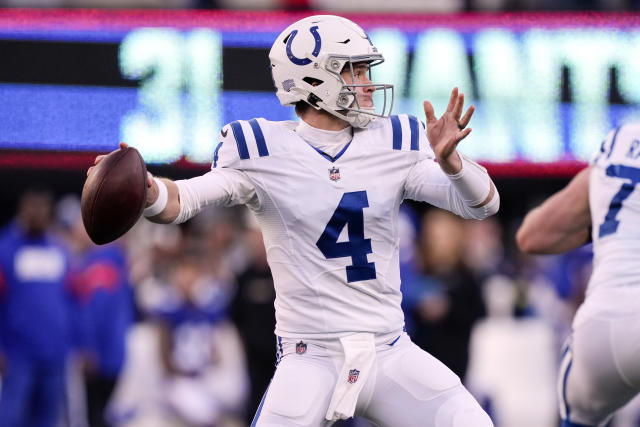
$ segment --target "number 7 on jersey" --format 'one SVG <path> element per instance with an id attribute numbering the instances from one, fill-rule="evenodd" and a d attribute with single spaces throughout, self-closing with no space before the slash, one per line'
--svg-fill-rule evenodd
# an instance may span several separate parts
<path id="1" fill-rule="evenodd" d="M 342 197 L 337 207 L 316 244 L 322 253 L 327 259 L 347 257 L 351 257 L 352 265 L 346 267 L 347 283 L 376 278 L 375 263 L 369 262 L 366 255 L 372 253 L 371 240 L 364 237 L 364 220 L 363 209 L 369 206 L 366 191 L 346 192 Z M 348 241 L 338 242 L 339 235 L 345 226 L 348 226 Z"/>
<path id="2" fill-rule="evenodd" d="M 635 188 L 640 182 L 640 169 L 622 165 L 609 165 L 606 170 L 607 176 L 627 179 L 631 181 L 623 183 L 619 191 L 615 194 L 610 203 L 608 211 L 603 222 L 599 228 L 599 239 L 616 232 L 619 224 L 617 217 L 623 205 L 623 202 L 628 198 Z"/>

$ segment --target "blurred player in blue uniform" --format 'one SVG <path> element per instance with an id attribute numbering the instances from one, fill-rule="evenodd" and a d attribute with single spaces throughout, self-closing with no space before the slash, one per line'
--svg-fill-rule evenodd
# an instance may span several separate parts
<path id="1" fill-rule="evenodd" d="M 210 172 L 190 180 L 174 181 L 150 178 L 145 216 L 158 223 L 184 222 L 209 205 L 229 206 L 243 203 L 253 212 L 262 231 L 269 265 L 274 279 L 278 366 L 252 426 L 327 426 L 338 420 L 360 415 L 382 426 L 488 427 L 493 424 L 453 372 L 412 342 L 403 331 L 404 317 L 401 306 L 398 229 L 398 211 L 403 199 L 424 201 L 467 218 L 481 219 L 498 212 L 499 196 L 485 169 L 456 151 L 456 145 L 472 131 L 466 127 L 474 110 L 472 106 L 462 115 L 464 96 L 453 89 L 445 114 L 438 120 L 430 103 L 425 101 L 426 127 L 414 116 L 389 114 L 393 101 L 393 85 L 372 83 L 370 70 L 385 59 L 359 25 L 338 16 L 323 15 L 304 18 L 285 29 L 276 39 L 269 54 L 272 75 L 281 104 L 295 106 L 300 121 L 273 122 L 262 118 L 230 123 L 222 128 Z M 375 107 L 374 91 L 381 96 Z"/>
<path id="2" fill-rule="evenodd" d="M 134 319 L 134 309 L 132 289 L 129 283 L 127 264 L 124 251 L 117 243 L 101 246 L 94 245 L 89 238 L 79 217 L 79 207 L 72 230 L 70 241 L 75 254 L 70 282 L 74 293 L 79 303 L 78 317 L 76 325 L 78 344 L 84 357 L 86 395 L 88 420 L 91 427 L 106 426 L 105 411 L 120 374 L 124 366 L 126 353 L 126 335 Z"/>
<path id="3" fill-rule="evenodd" d="M 237 330 L 229 320 L 228 311 L 231 300 L 230 287 L 227 283 L 211 275 L 207 268 L 209 263 L 206 258 L 188 252 L 177 255 L 168 266 L 167 283 L 157 306 L 153 307 L 151 313 L 159 329 L 160 353 L 163 366 L 164 405 L 182 422 L 192 425 L 220 425 L 232 419 L 237 419 L 244 408 L 248 385 L 243 348 Z"/>
<path id="4" fill-rule="evenodd" d="M 591 160 L 589 167 L 577 174 L 567 187 L 554 195 L 528 214 L 518 232 L 517 239 L 520 248 L 526 253 L 549 254 L 566 252 L 593 240 L 594 268 L 587 288 L 585 300 L 577 312 L 572 325 L 572 334 L 563 350 L 558 385 L 562 427 L 599 427 L 605 425 L 615 411 L 640 392 L 640 314 L 637 307 L 640 294 L 640 195 L 636 188 L 640 181 L 640 125 L 625 125 L 611 132 Z"/>
<path id="5" fill-rule="evenodd" d="M 71 342 L 72 299 L 67 286 L 69 259 L 66 247 L 48 232 L 52 210 L 52 196 L 45 191 L 33 190 L 25 193 L 21 198 L 16 219 L 0 232 L 0 359 L 4 359 L 4 367 L 2 387 L 0 398 L 0 424 L 4 427 L 31 426 L 36 427 L 57 425 L 65 391 L 65 365 Z"/>

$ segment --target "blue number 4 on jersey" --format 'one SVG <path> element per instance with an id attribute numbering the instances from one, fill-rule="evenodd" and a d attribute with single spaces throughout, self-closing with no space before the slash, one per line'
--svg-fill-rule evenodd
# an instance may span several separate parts
<path id="1" fill-rule="evenodd" d="M 376 278 L 375 263 L 369 262 L 366 255 L 372 253 L 371 240 L 364 237 L 364 222 L 363 209 L 369 206 L 366 191 L 346 192 L 341 199 L 336 209 L 316 244 L 324 256 L 328 259 L 334 258 L 351 257 L 352 265 L 346 267 L 347 283 Z M 339 235 L 345 226 L 348 226 L 348 234 L 349 240 L 345 242 L 338 242 Z"/>

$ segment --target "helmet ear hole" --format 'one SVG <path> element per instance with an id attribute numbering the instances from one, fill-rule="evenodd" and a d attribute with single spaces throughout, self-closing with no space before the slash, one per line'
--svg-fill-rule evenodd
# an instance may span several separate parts
<path id="1" fill-rule="evenodd" d="M 321 80 L 316 78 L 310 77 L 307 76 L 302 79 L 305 82 L 311 85 L 312 86 L 318 86 L 322 84 L 324 82 Z"/>

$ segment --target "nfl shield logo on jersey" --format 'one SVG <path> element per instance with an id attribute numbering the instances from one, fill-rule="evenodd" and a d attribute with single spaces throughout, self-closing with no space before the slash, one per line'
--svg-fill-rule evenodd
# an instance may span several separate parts
<path id="1" fill-rule="evenodd" d="M 333 181 L 336 181 L 340 179 L 340 173 L 339 169 L 335 167 L 331 167 L 329 170 L 329 179 Z"/>
<path id="2" fill-rule="evenodd" d="M 303 354 L 306 352 L 307 348 L 307 344 L 302 341 L 298 342 L 300 343 L 296 343 L 296 353 L 299 354 Z"/>
<path id="3" fill-rule="evenodd" d="M 356 369 L 351 369 L 349 372 L 348 378 L 348 382 L 352 384 L 356 382 L 358 378 L 360 371 Z"/>

